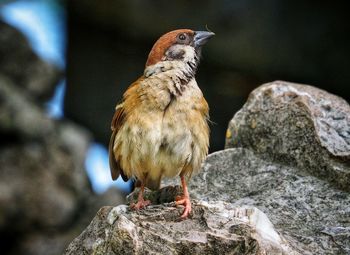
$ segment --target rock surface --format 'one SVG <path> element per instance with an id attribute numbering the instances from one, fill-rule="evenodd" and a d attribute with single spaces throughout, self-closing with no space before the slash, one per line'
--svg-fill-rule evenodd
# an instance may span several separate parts
<path id="1" fill-rule="evenodd" d="M 262 159 L 249 150 L 241 148 L 234 148 L 211 154 L 207 159 L 200 174 L 192 179 L 189 186 L 189 191 L 192 198 L 204 201 L 224 201 L 232 203 L 236 206 L 255 206 L 265 213 L 271 221 L 278 232 L 282 234 L 291 246 L 302 254 L 348 254 L 350 250 L 350 194 L 335 188 L 327 182 L 311 175 L 306 171 L 293 167 Z M 173 179 L 165 184 L 174 184 Z"/>
<path id="2" fill-rule="evenodd" d="M 42 102 L 46 100 L 51 96 L 56 85 L 62 77 L 62 71 L 53 65 L 43 61 L 34 53 L 24 35 L 14 28 L 0 20 L 0 73 L 9 79 L 18 87 L 25 91 L 29 96 Z"/>
<path id="3" fill-rule="evenodd" d="M 60 76 L 60 71 L 53 66 L 41 60 L 34 54 L 24 36 L 15 29 L 5 24 L 0 21 L 0 245 L 2 254 L 51 255 L 61 254 L 68 244 L 89 222 L 102 205 L 114 205 L 123 200 L 120 194 L 115 190 L 103 195 L 94 195 L 85 172 L 85 155 L 91 139 L 89 131 L 67 120 L 51 120 L 44 109 L 43 104 L 51 94 Z"/>
<path id="4" fill-rule="evenodd" d="M 220 221 L 225 213 L 221 214 L 211 210 L 203 214 L 210 206 L 218 208 L 223 213 L 227 208 L 257 208 L 266 214 L 274 226 L 284 244 L 290 249 L 287 254 L 297 253 L 306 255 L 319 254 L 350 254 L 350 195 L 346 187 L 349 170 L 348 165 L 348 105 L 342 99 L 312 87 L 280 82 L 265 85 L 253 92 L 244 108 L 234 116 L 228 132 L 227 145 L 247 148 L 232 148 L 209 155 L 200 173 L 192 178 L 189 184 L 189 191 L 194 203 L 194 214 L 185 221 L 178 223 L 172 221 L 181 214 L 181 210 L 172 208 L 169 204 L 181 190 L 178 186 L 173 187 L 168 185 L 178 184 L 179 180 L 167 180 L 163 183 L 166 187 L 157 192 L 147 193 L 146 198 L 151 200 L 154 205 L 137 213 L 131 212 L 123 206 L 102 209 L 90 225 L 68 248 L 66 254 L 100 254 L 108 251 L 112 254 L 121 254 L 119 249 L 124 249 L 132 254 L 141 254 L 142 248 L 154 252 L 160 252 L 152 249 L 155 245 L 147 245 L 143 240 L 158 240 L 162 245 L 163 251 L 181 253 L 178 247 L 188 246 L 180 237 L 193 227 L 198 234 L 187 235 L 187 241 L 194 236 L 198 238 L 211 226 L 208 222 L 208 216 Z M 210 239 L 206 238 L 202 243 L 193 243 L 189 246 L 197 253 L 206 254 L 207 247 L 215 247 L 210 245 Z M 248 240 L 253 232 L 258 233 L 257 229 L 252 232 L 244 230 L 248 225 L 241 224 L 234 233 Z M 215 252 L 226 254 L 235 254 L 235 248 L 226 246 L 221 242 L 218 246 L 224 246 L 226 250 L 215 250 Z M 210 229 L 226 231 L 226 224 Z M 137 191 L 129 195 L 129 200 L 136 200 Z M 258 248 L 250 251 L 246 254 L 260 254 Z M 339 179 L 332 178 L 332 171 Z M 231 215 L 228 211 L 224 217 Z M 256 247 L 262 247 L 258 242 Z M 249 245 L 253 242 L 244 242 Z M 204 230 L 199 227 L 204 225 Z"/>
<path id="5" fill-rule="evenodd" d="M 85 154 L 91 137 L 87 131 L 67 121 L 57 121 L 50 119 L 39 104 L 32 100 L 32 96 L 28 95 L 24 90 L 20 89 L 4 76 L 0 75 L 0 133 L 1 137 L 0 148 L 0 232 L 2 251 L 8 254 L 53 255 L 62 253 L 67 244 L 76 234 L 73 229 L 80 231 L 88 224 L 77 224 L 77 220 L 84 216 L 79 213 L 89 202 L 94 197 L 84 169 Z M 90 217 L 96 213 L 101 204 L 97 203 L 99 206 L 92 212 L 84 214 Z M 104 205 L 110 203 L 105 200 Z M 118 201 L 117 194 L 115 200 Z"/>
<path id="6" fill-rule="evenodd" d="M 152 246 L 145 245 L 143 239 L 152 236 L 151 240 L 155 240 L 155 232 L 159 242 L 166 240 L 163 249 L 175 249 L 173 245 L 174 236 L 180 240 L 181 233 L 190 229 L 197 224 L 198 218 L 203 209 L 198 210 L 206 201 L 214 207 L 223 203 L 218 201 L 226 201 L 229 208 L 256 207 L 265 213 L 275 227 L 276 231 L 283 236 L 284 244 L 288 244 L 294 252 L 302 254 L 348 254 L 350 250 L 350 193 L 336 189 L 330 184 L 299 169 L 265 160 L 258 157 L 251 151 L 246 149 L 228 149 L 210 155 L 207 159 L 201 173 L 193 178 L 189 185 L 190 194 L 193 199 L 200 202 L 194 202 L 194 212 L 191 218 L 180 224 L 172 222 L 180 216 L 182 209 L 175 209 L 166 204 L 172 201 L 181 190 L 178 186 L 174 188 L 166 187 L 157 192 L 147 193 L 146 198 L 151 200 L 153 204 L 166 203 L 163 205 L 150 207 L 137 213 L 131 212 L 122 206 L 114 209 L 120 215 L 116 222 L 112 224 L 108 222 L 108 216 L 111 208 L 103 209 L 109 211 L 95 217 L 90 226 L 68 247 L 66 254 L 103 254 L 108 251 L 112 254 L 123 254 L 128 251 L 132 254 L 139 254 L 136 249 L 145 249 L 150 252 L 159 252 L 159 250 L 152 250 Z M 202 248 L 196 252 L 206 252 L 207 246 L 191 243 Z M 164 185 L 175 185 L 176 180 L 167 180 Z M 137 196 L 137 192 L 131 194 L 129 200 L 135 200 Z M 256 249 L 247 254 L 259 254 Z M 230 254 L 231 249 L 227 248 L 225 254 Z M 194 228 L 199 234 L 204 230 Z M 216 220 L 220 220 L 217 215 L 212 215 Z M 147 235 L 148 231 L 152 231 L 153 235 Z M 124 229 L 127 233 L 125 242 Z M 160 226 L 152 228 L 155 223 Z M 107 234 L 112 232 L 116 235 Z"/>
<path id="7" fill-rule="evenodd" d="M 89 144 L 89 134 L 84 130 L 68 122 L 58 122 L 50 119 L 40 107 L 33 102 L 20 90 L 8 80 L 3 79 L 0 75 L 0 90 L 1 94 L 0 107 L 0 133 L 4 137 L 0 151 L 0 208 L 1 212 L 0 229 L 8 228 L 20 230 L 29 225 L 36 224 L 42 227 L 62 227 L 68 224 L 73 220 L 80 202 L 84 198 L 92 191 L 84 170 L 85 154 Z"/>
<path id="8" fill-rule="evenodd" d="M 240 111 L 235 114 L 234 118 L 230 121 L 226 141 L 226 148 L 235 147 L 242 147 L 251 149 L 261 155 L 286 164 L 296 166 L 303 169 L 308 169 L 310 173 L 321 177 L 333 183 L 338 187 L 350 191 L 350 106 L 341 98 L 311 86 L 295 84 L 282 81 L 277 81 L 260 86 L 251 93 L 246 103 Z"/>
<path id="9" fill-rule="evenodd" d="M 53 255 L 62 254 L 69 243 L 87 227 L 96 213 L 102 206 L 111 205 L 116 205 L 122 203 L 124 200 L 119 191 L 115 189 L 111 189 L 100 195 L 90 194 L 88 198 L 83 201 L 77 211 L 73 222 L 72 222 L 67 226 L 63 228 L 35 228 L 30 230 L 30 232 L 22 236 L 16 247 L 11 254 L 18 255 L 18 254 L 33 255 Z"/>
<path id="10" fill-rule="evenodd" d="M 115 207 L 103 207 L 85 231 L 70 244 L 66 251 L 65 255 L 77 254 L 202 254 L 296 254 L 277 233 L 264 213 L 256 208 L 234 208 L 231 204 L 220 202 L 213 202 L 209 203 L 193 201 L 193 211 L 191 219 L 179 221 L 180 211 L 170 205 L 153 205 L 146 209 L 138 212 L 128 210 L 128 206 L 122 205 Z"/>

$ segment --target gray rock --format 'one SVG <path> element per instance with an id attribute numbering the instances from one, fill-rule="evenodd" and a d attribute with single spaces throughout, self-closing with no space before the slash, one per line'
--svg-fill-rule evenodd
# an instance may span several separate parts
<path id="1" fill-rule="evenodd" d="M 250 148 L 261 156 L 303 169 L 307 169 L 312 174 L 321 177 L 341 188 L 350 191 L 350 106 L 341 98 L 311 86 L 295 84 L 282 81 L 277 81 L 260 86 L 251 93 L 246 103 L 240 111 L 235 114 L 234 118 L 230 121 L 226 141 L 226 148 L 237 147 Z"/>
<path id="2" fill-rule="evenodd" d="M 32 50 L 28 42 L 22 33 L 0 20 L 0 74 L 7 77 L 9 79 L 17 86 L 34 99 L 37 99 L 42 102 L 48 99 L 52 94 L 54 89 L 58 82 L 62 77 L 62 71 L 52 64 L 47 63 L 39 58 Z"/>
<path id="3" fill-rule="evenodd" d="M 69 245 L 65 253 L 66 255 L 75 254 L 184 254 L 296 254 L 278 234 L 264 213 L 255 208 L 235 208 L 230 204 L 222 202 L 215 202 L 209 203 L 193 201 L 193 214 L 191 218 L 183 221 L 179 221 L 180 211 L 170 205 L 153 205 L 144 210 L 136 212 L 130 211 L 126 205 L 122 205 L 115 207 L 103 207 L 84 232 Z"/>
<path id="4" fill-rule="evenodd" d="M 3 244 L 14 254 L 59 254 L 70 240 L 63 236 L 68 236 L 71 230 L 67 230 L 76 221 L 80 211 L 93 196 L 90 184 L 84 169 L 85 155 L 90 142 L 90 133 L 68 121 L 57 121 L 50 119 L 33 97 L 6 78 L 0 74 L 0 133 L 1 137 L 0 152 L 0 235 L 10 239 Z M 39 243 L 40 237 L 44 237 L 45 242 Z M 80 231 L 83 226 L 77 227 Z M 94 215 L 95 211 L 90 216 Z"/>
<path id="5" fill-rule="evenodd" d="M 200 174 L 194 177 L 189 183 L 189 191 L 192 198 L 204 201 L 224 201 L 233 203 L 233 206 L 255 206 L 265 213 L 271 221 L 278 232 L 282 234 L 291 246 L 302 254 L 350 254 L 350 194 L 335 188 L 327 182 L 311 175 L 306 171 L 262 159 L 249 150 L 241 148 L 234 148 L 211 154 L 207 159 Z M 177 180 L 169 180 L 164 185 L 173 185 Z"/>
<path id="6" fill-rule="evenodd" d="M 90 142 L 90 135 L 87 131 L 71 122 L 50 119 L 44 111 L 27 93 L 16 86 L 9 80 L 0 75 L 0 133 L 1 137 L 0 158 L 0 235 L 4 237 L 4 252 L 9 254 L 48 255 L 61 254 L 71 240 L 81 232 L 91 220 L 101 206 L 119 204 L 124 201 L 120 192 L 115 190 L 101 195 L 93 194 L 84 167 L 86 152 Z"/>
<path id="7" fill-rule="evenodd" d="M 5 139 L 12 139 L 14 136 L 23 140 L 28 139 L 39 139 L 42 137 L 48 137 L 55 132 L 54 125 L 55 122 L 51 119 L 43 112 L 42 108 L 31 99 L 26 92 L 19 88 L 11 80 L 0 74 L 0 133 L 5 136 L 1 143 L 3 143 Z"/>
<path id="8" fill-rule="evenodd" d="M 90 194 L 88 199 L 84 199 L 84 205 L 80 207 L 76 213 L 75 221 L 70 224 L 68 228 L 53 228 L 35 229 L 29 234 L 25 235 L 17 246 L 13 254 L 38 255 L 53 255 L 62 254 L 66 248 L 68 244 L 88 226 L 93 218 L 101 207 L 107 205 L 111 206 L 120 204 L 124 202 L 124 199 L 119 191 L 111 188 L 106 192 L 100 195 Z"/>
<path id="9" fill-rule="evenodd" d="M 145 197 L 151 200 L 154 205 L 138 213 L 131 212 L 123 206 L 112 209 L 103 209 L 90 225 L 69 247 L 66 254 L 89 254 L 93 253 L 120 254 L 127 252 L 139 255 L 144 247 L 157 249 L 159 242 L 162 246 L 162 253 L 182 252 L 176 245 L 185 245 L 181 238 L 183 233 L 188 233 L 189 229 L 194 228 L 198 235 L 186 235 L 200 237 L 204 230 L 196 222 L 200 218 L 205 227 L 209 226 L 207 215 L 220 220 L 220 216 L 209 210 L 208 214 L 201 214 L 207 204 L 219 207 L 219 211 L 225 212 L 226 208 L 220 207 L 224 204 L 231 208 L 258 208 L 267 215 L 285 244 L 292 249 L 287 254 L 294 252 L 302 254 L 350 254 L 350 195 L 348 191 L 349 177 L 349 106 L 344 100 L 321 90 L 309 86 L 280 82 L 275 82 L 261 87 L 254 91 L 241 111 L 237 113 L 230 123 L 227 140 L 227 146 L 244 147 L 228 149 L 209 155 L 200 173 L 189 181 L 189 190 L 194 206 L 194 214 L 184 225 L 175 225 L 171 222 L 181 215 L 181 210 L 168 207 L 181 190 L 179 186 L 171 186 L 179 183 L 178 178 L 163 181 L 166 187 L 156 192 L 146 192 Z M 224 246 L 226 250 L 198 250 L 198 244 L 191 244 L 192 249 L 183 252 L 206 253 L 234 253 L 234 249 L 219 242 L 218 249 Z M 249 231 L 242 231 L 241 226 L 236 228 L 246 239 L 250 237 Z M 129 202 L 137 199 L 137 190 L 128 197 Z M 225 232 L 225 223 L 218 228 Z M 256 249 L 247 254 L 259 254 Z M 110 213 L 114 210 L 116 215 L 111 218 Z M 155 253 L 160 250 L 148 250 Z M 156 226 L 152 223 L 158 220 Z M 157 243 L 152 242 L 156 237 Z"/>
<path id="10" fill-rule="evenodd" d="M 306 171 L 297 168 L 276 163 L 258 157 L 250 150 L 239 148 L 235 148 L 222 151 L 209 155 L 203 167 L 202 171 L 189 182 L 189 190 L 194 207 L 194 212 L 190 219 L 179 223 L 176 221 L 182 212 L 182 208 L 173 208 L 171 201 L 182 191 L 179 186 L 171 187 L 179 181 L 175 179 L 164 181 L 165 187 L 159 191 L 153 192 L 146 191 L 145 199 L 150 199 L 154 205 L 138 212 L 129 211 L 126 206 L 103 208 L 84 232 L 70 244 L 65 254 L 142 254 L 143 248 L 150 253 L 156 253 L 160 243 L 164 252 L 189 252 L 187 247 L 191 247 L 193 252 L 208 254 L 218 252 L 225 254 L 235 254 L 232 246 L 225 246 L 222 242 L 218 242 L 217 249 L 223 246 L 226 250 L 211 250 L 202 244 L 203 250 L 198 250 L 198 243 L 187 244 L 189 240 L 183 241 L 182 236 L 190 231 L 197 231 L 196 234 L 187 235 L 187 238 L 194 237 L 198 238 L 209 229 L 217 231 L 218 227 L 212 228 L 207 218 L 230 222 L 221 218 L 225 211 L 224 205 L 231 209 L 238 208 L 255 207 L 264 212 L 271 221 L 284 244 L 291 247 L 291 251 L 302 254 L 348 254 L 350 250 L 350 197 L 349 193 L 337 189 L 325 181 L 311 175 Z M 247 240 L 251 232 L 241 229 L 248 226 L 244 225 L 230 227 Z M 220 208 L 221 214 L 217 215 L 216 211 L 206 210 L 207 203 L 212 206 Z M 137 196 L 137 191 L 129 195 L 129 201 L 135 200 Z M 249 254 L 261 254 L 256 250 L 251 250 Z M 225 230 L 227 226 L 223 224 L 219 229 Z"/>
<path id="11" fill-rule="evenodd" d="M 29 100 L 12 85 L 0 78 L 0 88 L 2 100 L 0 104 L 0 133 L 2 137 L 0 152 L 0 208 L 1 212 L 0 230 L 11 229 L 23 230 L 28 226 L 35 224 L 41 227 L 60 227 L 65 226 L 73 220 L 80 203 L 91 191 L 90 185 L 84 170 L 85 155 L 90 141 L 90 136 L 88 132 L 68 122 L 57 122 L 47 117 L 44 111 Z"/>
<path id="12" fill-rule="evenodd" d="M 11 230 L 23 230 L 34 224 L 44 227 L 61 227 L 70 223 L 73 219 L 79 206 L 79 202 L 82 198 L 86 197 L 90 190 L 90 185 L 84 170 L 85 154 L 90 141 L 90 136 L 87 131 L 68 122 L 61 122 L 50 119 L 44 111 L 25 90 L 21 89 L 10 80 L 0 75 L 0 133 L 1 137 L 0 158 L 0 209 L 1 213 L 0 222 L 0 231 Z"/>
<path id="13" fill-rule="evenodd" d="M 57 68 L 39 59 L 33 52 L 24 37 L 16 30 L 0 21 L 0 236 L 1 254 L 52 255 L 62 254 L 68 243 L 86 227 L 101 206 L 118 204 L 123 202 L 120 192 L 113 190 L 101 195 L 97 195 L 93 193 L 84 168 L 86 152 L 92 138 L 88 131 L 67 120 L 52 120 L 43 109 L 43 101 L 50 96 L 60 74 Z"/>

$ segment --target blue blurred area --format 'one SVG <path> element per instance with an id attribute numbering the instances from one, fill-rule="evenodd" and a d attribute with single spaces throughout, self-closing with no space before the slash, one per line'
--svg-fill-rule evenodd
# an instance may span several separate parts
<path id="1" fill-rule="evenodd" d="M 95 143 L 96 144 L 91 145 L 88 151 L 87 155 L 86 162 L 85 162 L 88 175 L 90 178 L 95 180 L 91 183 L 95 192 L 100 193 L 104 192 L 112 185 L 116 186 L 117 188 L 125 193 L 129 193 L 131 188 L 130 182 L 124 182 L 120 177 L 115 181 L 111 183 L 111 177 L 109 168 L 108 153 L 107 149 L 103 146 Z"/>
<path id="2" fill-rule="evenodd" d="M 0 11 L 3 20 L 21 31 L 27 38 L 34 51 L 41 58 L 48 62 L 57 65 L 61 70 L 65 68 L 66 31 L 66 14 L 62 5 L 60 5 L 58 1 L 50 0 L 22 1 L 24 0 L 9 3 L 3 6 Z M 55 93 L 51 100 L 46 105 L 48 114 L 50 117 L 58 119 L 63 117 L 63 109 L 65 86 L 65 80 L 61 80 L 55 89 Z"/>
<path id="3" fill-rule="evenodd" d="M 53 97 L 46 103 L 47 112 L 50 117 L 52 118 L 59 119 L 63 117 L 64 116 L 63 111 L 64 98 L 66 86 L 65 78 L 62 80 L 61 80 L 55 89 Z"/>
<path id="4" fill-rule="evenodd" d="M 39 57 L 50 63 L 57 65 L 61 69 L 65 69 L 66 33 L 66 13 L 62 1 L 56 0 L 35 0 L 27 1 L 22 0 L 9 3 L 0 7 L 0 17 L 7 23 L 21 31 L 27 38 L 33 49 Z M 130 182 L 126 183 L 120 178 L 117 181 L 113 182 L 110 175 L 107 149 L 103 146 L 96 143 L 92 143 L 88 151 L 85 164 L 87 173 L 89 177 L 95 192 L 102 193 L 107 190 L 110 186 L 115 186 L 122 191 L 126 193 L 130 192 L 131 187 Z M 64 116 L 63 107 L 66 83 L 64 78 L 57 85 L 54 95 L 46 104 L 48 115 L 53 118 L 59 119 Z"/>
<path id="5" fill-rule="evenodd" d="M 25 1 L 14 1 L 1 7 L 1 15 L 4 21 L 15 27 L 19 30 L 26 36 L 34 51 L 42 58 L 46 61 L 57 65 L 61 68 L 65 67 L 66 32 L 66 15 L 64 7 L 60 3 L 59 1 L 51 0 L 45 0 Z"/>

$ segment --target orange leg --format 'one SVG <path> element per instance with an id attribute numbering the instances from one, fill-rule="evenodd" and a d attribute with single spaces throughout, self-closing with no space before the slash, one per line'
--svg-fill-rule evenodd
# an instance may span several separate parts
<path id="1" fill-rule="evenodd" d="M 131 208 L 137 210 L 141 209 L 147 206 L 151 203 L 150 200 L 144 200 L 143 196 L 144 190 L 144 184 L 142 181 L 141 185 L 140 190 L 138 197 L 138 201 L 135 205 L 134 203 L 130 205 Z"/>
<path id="2" fill-rule="evenodd" d="M 184 219 L 188 217 L 191 212 L 191 204 L 189 195 L 187 187 L 184 176 L 180 176 L 183 189 L 183 196 L 179 197 L 176 198 L 176 205 L 184 205 L 185 208 L 181 216 L 181 219 Z"/>

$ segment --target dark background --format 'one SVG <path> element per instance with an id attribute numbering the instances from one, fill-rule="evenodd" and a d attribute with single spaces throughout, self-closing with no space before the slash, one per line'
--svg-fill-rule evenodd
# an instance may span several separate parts
<path id="1" fill-rule="evenodd" d="M 67 116 L 92 130 L 97 140 L 107 145 L 110 133 L 109 127 L 115 104 L 120 100 L 124 90 L 143 73 L 144 65 L 152 45 L 159 36 L 171 30 L 179 28 L 190 28 L 196 30 L 205 30 L 206 26 L 217 34 L 204 48 L 202 61 L 197 76 L 197 81 L 209 103 L 211 119 L 214 123 L 211 127 L 211 150 L 215 151 L 223 148 L 225 131 L 229 120 L 244 103 L 251 90 L 263 83 L 275 80 L 283 80 L 314 85 L 349 100 L 349 84 L 350 78 L 349 65 L 350 51 L 348 10 L 340 2 L 282 1 L 275 0 L 265 1 L 252 0 L 226 1 L 154 1 L 118 0 L 86 1 L 70 0 L 67 5 L 68 15 L 67 92 L 65 102 L 65 111 Z"/>

